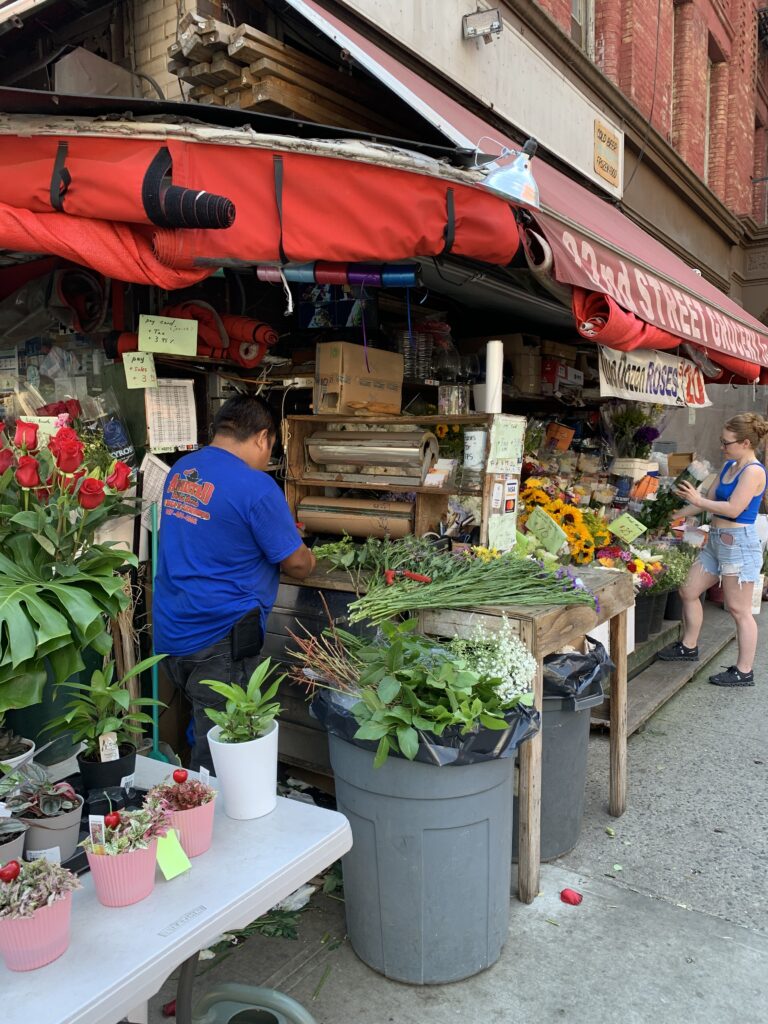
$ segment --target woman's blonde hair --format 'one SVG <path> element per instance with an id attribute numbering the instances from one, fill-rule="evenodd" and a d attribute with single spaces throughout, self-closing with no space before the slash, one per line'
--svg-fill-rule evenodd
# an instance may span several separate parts
<path id="1" fill-rule="evenodd" d="M 748 440 L 755 450 L 763 444 L 763 440 L 768 434 L 768 420 L 755 413 L 745 413 L 734 416 L 724 424 L 724 429 L 736 435 L 736 440 L 742 442 Z"/>

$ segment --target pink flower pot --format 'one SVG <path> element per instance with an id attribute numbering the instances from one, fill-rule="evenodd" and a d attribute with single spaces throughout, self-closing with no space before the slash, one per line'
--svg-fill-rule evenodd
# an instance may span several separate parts
<path id="1" fill-rule="evenodd" d="M 96 892 L 97 897 L 104 906 L 119 907 L 134 904 L 146 898 L 154 889 L 157 848 L 157 841 L 153 840 L 147 849 L 128 852 L 117 855 L 96 855 L 87 851 L 87 857 Z"/>
<path id="2" fill-rule="evenodd" d="M 27 971 L 39 968 L 57 959 L 66 951 L 70 943 L 71 893 L 67 892 L 63 898 L 37 910 L 30 918 L 10 919 L 0 919 L 0 953 L 8 969 L 15 971 Z"/>
<path id="3" fill-rule="evenodd" d="M 172 827 L 178 831 L 181 844 L 187 856 L 191 858 L 204 854 L 210 847 L 212 842 L 215 799 L 198 807 L 172 812 Z"/>

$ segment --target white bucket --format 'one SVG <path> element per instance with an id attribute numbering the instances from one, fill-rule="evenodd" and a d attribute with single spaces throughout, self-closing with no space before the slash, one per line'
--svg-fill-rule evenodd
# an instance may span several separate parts
<path id="1" fill-rule="evenodd" d="M 223 743 L 219 741 L 220 727 L 216 726 L 208 732 L 208 738 L 216 776 L 220 789 L 225 813 L 231 818 L 243 820 L 256 818 L 269 814 L 276 806 L 278 738 L 278 724 L 274 720 L 269 730 L 264 736 L 250 741 L 238 743 Z"/>

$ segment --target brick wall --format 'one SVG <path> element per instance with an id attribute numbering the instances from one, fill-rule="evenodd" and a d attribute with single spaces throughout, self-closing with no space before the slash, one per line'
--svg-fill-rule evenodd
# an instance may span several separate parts
<path id="1" fill-rule="evenodd" d="M 136 66 L 136 71 L 149 75 L 156 80 L 168 99 L 176 101 L 180 100 L 179 79 L 167 72 L 167 48 L 176 39 L 177 9 L 176 0 L 133 0 L 132 6 L 133 32 L 133 47 Z M 144 96 L 157 96 L 148 83 L 141 81 Z M 193 9 L 190 4 L 186 9 Z"/>
<path id="2" fill-rule="evenodd" d="M 538 0 L 540 6 L 559 26 L 570 38 L 571 22 L 571 0 Z"/>
<path id="3" fill-rule="evenodd" d="M 755 89 L 757 46 L 757 21 L 754 0 L 731 0 L 731 18 L 735 31 L 732 54 L 729 64 L 729 109 L 727 139 L 728 172 L 726 176 L 725 199 L 727 205 L 737 214 L 748 214 L 752 212 L 753 192 L 751 177 L 754 165 L 755 119 L 756 100 Z"/>
<path id="4" fill-rule="evenodd" d="M 708 129 L 707 112 L 709 83 L 708 68 L 708 33 L 706 20 L 700 5 L 691 2 L 677 4 L 674 9 L 674 90 L 671 121 L 671 141 L 682 157 L 702 179 L 705 171 L 705 140 Z"/>

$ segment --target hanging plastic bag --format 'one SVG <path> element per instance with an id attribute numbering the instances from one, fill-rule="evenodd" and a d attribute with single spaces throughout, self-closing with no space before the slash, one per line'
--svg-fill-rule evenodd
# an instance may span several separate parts
<path id="1" fill-rule="evenodd" d="M 571 652 L 554 654 L 544 658 L 543 671 L 544 697 L 577 698 L 592 694 L 602 693 L 602 685 L 608 678 L 615 667 L 603 645 L 586 637 L 587 653 Z"/>

